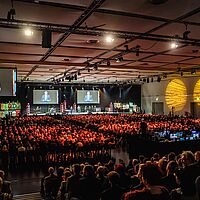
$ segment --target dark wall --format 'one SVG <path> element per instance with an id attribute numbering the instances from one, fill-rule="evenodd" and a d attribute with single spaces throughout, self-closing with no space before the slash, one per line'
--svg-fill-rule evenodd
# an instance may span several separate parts
<path id="1" fill-rule="evenodd" d="M 114 103 L 115 102 L 120 102 L 125 103 L 132 102 L 140 107 L 141 105 L 141 86 L 139 85 L 124 85 L 126 86 L 118 85 L 85 85 L 87 84 L 81 85 L 63 85 L 65 84 L 56 85 L 32 83 L 18 83 L 17 86 L 17 96 L 15 97 L 0 97 L 0 102 L 17 101 L 21 102 L 22 106 L 22 110 L 25 110 L 27 103 L 30 103 L 32 109 L 33 109 L 38 105 L 33 105 L 33 90 L 36 89 L 52 89 L 59 90 L 59 102 L 63 102 L 65 99 L 67 102 L 67 106 L 69 107 L 76 103 L 76 90 L 83 89 L 87 90 L 98 89 L 100 90 L 100 107 L 103 109 L 109 106 L 110 102 Z M 49 105 L 40 106 L 41 108 L 48 109 Z M 55 105 L 55 107 L 59 107 L 59 105 Z"/>

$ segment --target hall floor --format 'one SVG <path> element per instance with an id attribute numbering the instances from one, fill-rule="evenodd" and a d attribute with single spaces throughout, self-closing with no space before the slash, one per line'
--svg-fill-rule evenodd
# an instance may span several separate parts
<path id="1" fill-rule="evenodd" d="M 46 169 L 41 169 L 38 167 L 33 168 L 35 169 L 28 169 L 28 168 L 22 171 L 23 170 L 19 170 L 11 172 L 8 175 L 8 180 L 12 182 L 12 187 L 14 196 L 16 196 L 16 199 L 25 199 L 29 198 L 25 195 L 21 196 L 22 194 L 26 194 L 33 193 L 31 194 L 33 195 L 28 197 L 34 199 L 34 198 L 38 199 L 38 193 L 40 190 L 40 181 L 42 177 L 44 177 Z M 111 156 L 116 159 L 116 163 L 119 163 L 119 159 L 121 159 L 127 164 L 128 164 L 129 158 L 127 151 L 121 148 L 117 149 L 113 149 L 111 152 Z"/>

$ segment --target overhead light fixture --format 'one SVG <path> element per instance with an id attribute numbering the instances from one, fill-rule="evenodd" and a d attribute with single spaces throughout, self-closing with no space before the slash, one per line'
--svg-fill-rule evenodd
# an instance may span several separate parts
<path id="1" fill-rule="evenodd" d="M 74 80 L 77 80 L 77 74 L 74 75 Z"/>
<path id="2" fill-rule="evenodd" d="M 94 66 L 94 70 L 98 70 L 98 65 L 96 63 Z"/>
<path id="3" fill-rule="evenodd" d="M 140 48 L 141 46 L 140 45 L 136 45 L 135 50 L 136 56 L 138 57 L 140 53 Z"/>
<path id="4" fill-rule="evenodd" d="M 8 11 L 7 16 L 7 20 L 14 20 L 14 18 L 16 14 L 16 12 L 13 5 L 13 0 L 11 0 L 11 4 L 12 6 L 10 10 Z"/>
<path id="5" fill-rule="evenodd" d="M 165 74 L 164 73 L 163 78 L 167 78 L 167 74 Z"/>
<path id="6" fill-rule="evenodd" d="M 159 75 L 157 78 L 157 82 L 160 82 L 161 81 L 161 77 Z"/>
<path id="7" fill-rule="evenodd" d="M 128 45 L 124 45 L 126 53 L 127 52 L 129 52 L 129 46 Z"/>
<path id="8" fill-rule="evenodd" d="M 108 34 L 105 38 L 105 40 L 107 43 L 111 43 L 115 41 L 114 40 L 113 36 L 109 35 Z"/>
<path id="9" fill-rule="evenodd" d="M 170 47 L 173 49 L 178 48 L 178 43 L 174 41 L 170 44 Z"/>
<path id="10" fill-rule="evenodd" d="M 32 29 L 28 28 L 27 27 L 24 31 L 25 36 L 26 36 L 30 37 L 33 36 L 34 33 Z"/>
<path id="11" fill-rule="evenodd" d="M 183 76 L 183 71 L 181 71 L 181 76 Z"/>
<path id="12" fill-rule="evenodd" d="M 121 56 L 117 58 L 116 61 L 118 63 L 123 61 L 124 60 L 122 56 Z"/>
<path id="13" fill-rule="evenodd" d="M 110 60 L 107 60 L 107 66 L 110 67 L 111 63 L 110 64 Z"/>
<path id="14" fill-rule="evenodd" d="M 191 73 L 192 75 L 196 74 L 196 69 L 191 69 Z"/>

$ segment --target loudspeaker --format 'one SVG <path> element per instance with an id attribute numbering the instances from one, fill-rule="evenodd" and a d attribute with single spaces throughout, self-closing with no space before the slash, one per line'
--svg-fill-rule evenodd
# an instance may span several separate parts
<path id="1" fill-rule="evenodd" d="M 51 48 L 51 44 L 52 36 L 51 30 L 47 29 L 44 29 L 42 32 L 42 48 Z"/>

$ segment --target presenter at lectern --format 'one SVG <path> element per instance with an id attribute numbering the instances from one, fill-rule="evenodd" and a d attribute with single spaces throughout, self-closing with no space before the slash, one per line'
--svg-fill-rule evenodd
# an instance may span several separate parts
<path id="1" fill-rule="evenodd" d="M 91 94 L 90 95 L 90 91 L 87 91 L 86 96 L 85 94 L 84 101 L 87 102 L 92 102 L 93 100 L 93 98 Z"/>
<path id="2" fill-rule="evenodd" d="M 41 101 L 44 102 L 50 102 L 51 100 L 51 98 L 49 94 L 48 95 L 48 91 L 44 91 L 44 93 L 41 98 Z"/>

